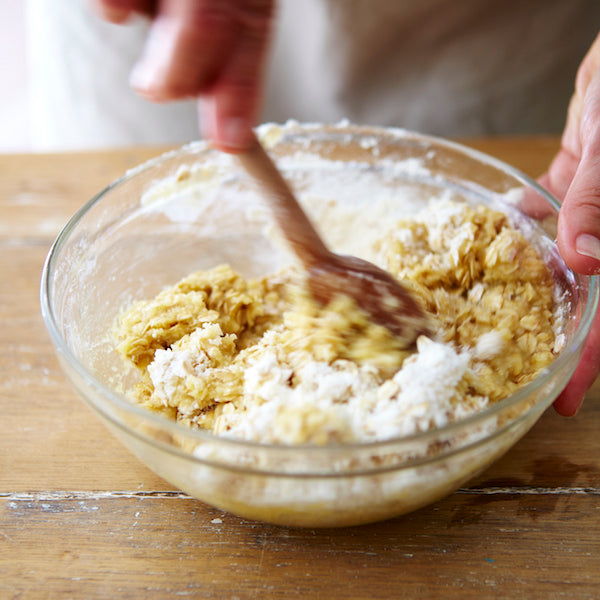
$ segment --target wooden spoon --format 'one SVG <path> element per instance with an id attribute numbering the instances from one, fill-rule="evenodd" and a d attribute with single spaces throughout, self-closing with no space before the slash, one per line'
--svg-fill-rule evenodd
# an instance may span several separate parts
<path id="1" fill-rule="evenodd" d="M 334 254 L 325 245 L 297 201 L 293 193 L 274 163 L 256 137 L 249 149 L 237 155 L 244 168 L 261 186 L 268 200 L 275 219 L 291 247 L 307 271 L 309 289 L 317 301 L 326 304 L 337 295 L 344 294 L 350 297 L 369 315 L 373 322 L 384 326 L 407 347 L 413 344 L 418 336 L 429 332 L 429 321 L 408 290 L 389 274 L 371 263 L 355 257 Z"/>

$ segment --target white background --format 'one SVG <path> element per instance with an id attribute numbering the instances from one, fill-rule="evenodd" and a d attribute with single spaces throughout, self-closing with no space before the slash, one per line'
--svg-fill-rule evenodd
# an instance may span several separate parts
<path id="1" fill-rule="evenodd" d="M 1 92 L 0 105 L 0 152 L 25 151 L 31 149 L 28 116 L 26 36 L 24 10 L 24 2 L 20 0 L 0 0 L 0 88 Z"/>

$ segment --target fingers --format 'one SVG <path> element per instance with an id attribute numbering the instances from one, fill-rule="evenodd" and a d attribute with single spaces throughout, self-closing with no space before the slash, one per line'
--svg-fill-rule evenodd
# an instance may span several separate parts
<path id="1" fill-rule="evenodd" d="M 258 66 L 255 62 L 263 61 L 264 53 L 257 52 L 257 48 L 266 47 L 273 1 L 259 0 L 162 0 L 159 5 L 159 12 L 152 26 L 145 50 L 132 75 L 131 83 L 139 93 L 155 101 L 166 101 L 197 96 L 208 91 L 225 73 L 231 79 L 239 74 L 247 78 L 238 68 L 229 66 L 230 61 L 240 62 L 239 53 L 243 49 L 249 52 L 248 57 L 244 60 L 248 73 L 256 73 Z M 243 80 L 239 85 L 247 86 Z"/>
<path id="2" fill-rule="evenodd" d="M 245 2 L 235 17 L 241 25 L 240 34 L 233 52 L 215 84 L 210 91 L 210 95 L 204 97 L 199 104 L 201 126 L 205 134 L 214 145 L 224 151 L 235 152 L 248 147 L 252 141 L 251 129 L 256 120 L 260 108 L 265 59 L 269 44 L 273 2 Z"/>
<path id="3" fill-rule="evenodd" d="M 552 163 L 544 180 L 549 189 L 563 201 L 559 217 L 557 241 L 562 255 L 569 266 L 576 271 L 587 274 L 600 272 L 600 156 L 600 52 L 600 34 L 588 52 L 578 71 L 574 95 L 569 106 L 561 150 Z"/>
<path id="4" fill-rule="evenodd" d="M 576 155 L 565 150 L 556 160 L 554 173 L 559 173 L 555 177 L 560 178 L 561 168 L 565 171 L 575 168 L 572 180 L 565 193 L 558 224 L 558 243 L 562 256 L 570 267 L 578 272 L 586 274 L 600 273 L 600 127 L 600 68 L 598 68 L 589 83 L 582 106 L 579 127 L 579 138 L 581 146 L 579 160 L 575 167 Z"/>
<path id="5" fill-rule="evenodd" d="M 560 252 L 568 266 L 579 273 L 588 274 L 600 274 L 600 34 L 592 45 L 578 71 L 574 94 L 569 106 L 566 124 L 561 143 L 562 147 L 541 182 L 563 202 L 558 221 L 557 241 Z M 598 312 L 586 343 L 581 360 L 571 380 L 554 404 L 556 410 L 560 415 L 571 416 L 577 412 L 584 396 L 600 371 L 600 314 Z"/>
<path id="6" fill-rule="evenodd" d="M 193 97 L 210 87 L 229 58 L 238 32 L 238 26 L 234 18 L 234 2 L 222 0 L 162 0 L 159 5 L 159 12 L 152 25 L 144 51 L 131 76 L 131 85 L 141 94 L 154 101 L 166 101 Z"/>
<path id="7" fill-rule="evenodd" d="M 559 396 L 554 403 L 554 407 L 557 412 L 563 416 L 574 416 L 577 412 L 583 401 L 584 395 L 595 380 L 597 375 L 600 370 L 600 311 L 596 316 L 585 346 L 582 357 L 575 372 L 568 385 Z"/>
<path id="8" fill-rule="evenodd" d="M 113 22 L 122 22 L 135 12 L 154 15 L 147 41 L 142 55 L 131 75 L 130 84 L 141 95 L 153 101 L 162 102 L 192 98 L 204 98 L 199 104 L 200 119 L 207 137 L 222 150 L 236 152 L 248 146 L 252 140 L 251 129 L 255 122 L 261 103 L 265 61 L 269 43 L 275 0 L 94 0 L 100 13 Z"/>
<path id="9" fill-rule="evenodd" d="M 547 173 L 543 175 L 539 179 L 539 183 L 547 189 L 562 202 L 565 198 L 576 171 L 579 161 L 579 155 L 575 155 L 567 149 L 563 147 L 553 160 Z"/>
<path id="10" fill-rule="evenodd" d="M 159 3 L 157 16 L 153 23 L 143 55 L 132 73 L 131 82 L 136 91 L 149 99 L 158 102 L 203 96 L 204 101 L 199 104 L 200 117 L 205 134 L 216 146 L 224 150 L 234 152 L 247 147 L 252 139 L 250 134 L 260 106 L 264 65 L 269 42 L 275 0 L 163 0 Z"/>

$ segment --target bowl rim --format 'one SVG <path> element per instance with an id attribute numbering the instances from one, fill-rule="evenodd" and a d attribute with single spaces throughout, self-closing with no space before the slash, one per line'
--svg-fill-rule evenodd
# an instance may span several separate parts
<path id="1" fill-rule="evenodd" d="M 577 286 L 587 283 L 588 291 L 586 303 L 576 330 L 554 361 L 533 380 L 505 398 L 466 417 L 426 431 L 374 441 L 316 445 L 290 445 L 267 443 L 216 435 L 208 431 L 188 427 L 135 404 L 97 378 L 91 369 L 84 365 L 69 347 L 61 333 L 52 304 L 52 281 L 55 261 L 75 228 L 88 212 L 113 190 L 141 173 L 174 158 L 212 151 L 205 141 L 194 141 L 179 148 L 165 152 L 132 168 L 101 190 L 79 208 L 68 221 L 51 245 L 43 266 L 40 288 L 40 301 L 42 317 L 58 355 L 65 359 L 79 377 L 118 409 L 164 430 L 175 436 L 194 440 L 199 443 L 211 443 L 233 448 L 288 453 L 298 452 L 338 454 L 354 450 L 377 450 L 418 443 L 425 443 L 441 436 L 452 435 L 495 417 L 505 410 L 517 405 L 546 383 L 554 373 L 565 368 L 573 353 L 577 353 L 586 340 L 598 307 L 600 292 L 599 277 L 573 273 Z M 330 130 L 370 136 L 381 135 L 400 141 L 409 139 L 452 150 L 504 172 L 539 194 L 558 212 L 561 203 L 536 181 L 518 169 L 492 156 L 458 142 L 401 128 L 354 125 L 344 121 L 337 124 L 301 123 L 291 121 L 280 127 L 293 134 L 309 133 L 324 127 Z M 107 411 L 85 398 L 86 402 L 110 421 L 130 434 L 196 461 L 212 463 L 191 452 L 187 452 L 145 434 L 114 417 Z M 536 409 L 541 413 L 554 399 L 545 398 L 508 421 L 509 426 L 525 418 Z M 259 134 L 267 127 L 274 124 L 265 124 L 256 128 Z M 489 440 L 489 435 L 477 439 L 474 443 Z"/>

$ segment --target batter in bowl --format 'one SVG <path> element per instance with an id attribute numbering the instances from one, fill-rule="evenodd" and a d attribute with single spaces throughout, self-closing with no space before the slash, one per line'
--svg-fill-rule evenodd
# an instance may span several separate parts
<path id="1" fill-rule="evenodd" d="M 383 440 L 444 426 L 500 400 L 531 380 L 555 358 L 563 345 L 562 326 L 563 303 L 556 283 L 538 251 L 510 222 L 504 212 L 443 197 L 415 216 L 401 220 L 374 244 L 379 264 L 410 288 L 432 320 L 433 337 L 419 337 L 415 349 L 402 349 L 384 327 L 373 324 L 343 293 L 324 308 L 311 301 L 302 285 L 302 273 L 291 267 L 259 279 L 246 279 L 224 264 L 194 273 L 150 299 L 134 303 L 121 316 L 116 333 L 120 355 L 139 370 L 140 380 L 128 393 L 133 401 L 193 428 L 204 428 L 218 435 L 276 444 L 327 444 Z"/>

